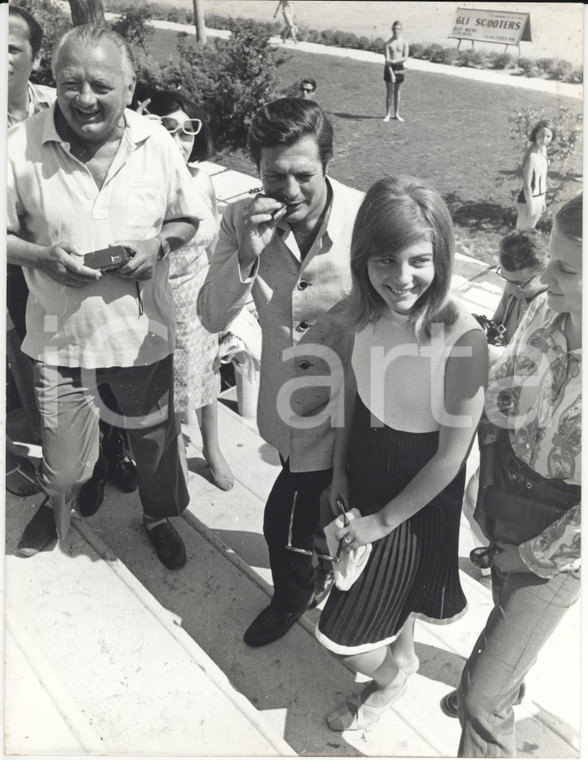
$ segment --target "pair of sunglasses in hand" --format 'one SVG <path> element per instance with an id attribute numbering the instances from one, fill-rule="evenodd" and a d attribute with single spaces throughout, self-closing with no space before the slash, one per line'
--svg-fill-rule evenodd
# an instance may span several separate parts
<path id="1" fill-rule="evenodd" d="M 297 548 L 292 545 L 293 526 L 296 502 L 299 493 L 295 491 L 294 495 L 289 524 L 287 549 L 308 556 L 312 556 L 316 553 L 317 557 L 334 563 L 339 562 L 341 553 L 346 544 L 342 538 L 339 542 L 335 556 L 320 553 L 305 549 Z M 345 528 L 349 524 L 344 503 L 339 498 L 337 501 L 337 507 L 342 515 Z"/>

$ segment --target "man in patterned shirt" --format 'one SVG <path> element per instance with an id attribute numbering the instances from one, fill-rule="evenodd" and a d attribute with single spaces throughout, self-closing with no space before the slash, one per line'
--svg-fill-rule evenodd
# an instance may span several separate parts
<path id="1" fill-rule="evenodd" d="M 443 698 L 444 709 L 455 700 L 462 728 L 458 756 L 513 757 L 516 753 L 513 705 L 520 701 L 524 678 L 567 609 L 575 603 L 580 595 L 581 341 L 582 195 L 565 204 L 555 216 L 549 247 L 550 260 L 542 278 L 548 290 L 533 302 L 492 375 L 486 401 L 486 416 L 480 428 L 481 461 L 480 486 L 476 518 L 491 542 L 493 596 L 496 603 L 465 667 L 458 691 Z M 498 494 L 502 502 L 497 505 L 493 494 Z"/>

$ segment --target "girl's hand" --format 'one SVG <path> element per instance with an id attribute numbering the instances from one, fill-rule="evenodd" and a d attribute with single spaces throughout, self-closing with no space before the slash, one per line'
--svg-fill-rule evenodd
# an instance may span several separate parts
<path id="1" fill-rule="evenodd" d="M 333 477 L 329 491 L 329 498 L 328 496 L 330 510 L 333 518 L 340 515 L 341 511 L 337 504 L 338 501 L 342 502 L 345 507 L 345 511 L 349 511 L 352 507 L 350 496 L 349 479 L 346 472 L 340 473 L 334 472 Z"/>
<path id="2" fill-rule="evenodd" d="M 371 515 L 351 520 L 348 526 L 339 529 L 334 533 L 338 540 L 343 539 L 344 546 L 343 551 L 351 551 L 369 543 L 372 543 L 381 539 L 388 535 L 391 531 L 390 527 L 385 525 L 379 513 L 376 513 Z"/>

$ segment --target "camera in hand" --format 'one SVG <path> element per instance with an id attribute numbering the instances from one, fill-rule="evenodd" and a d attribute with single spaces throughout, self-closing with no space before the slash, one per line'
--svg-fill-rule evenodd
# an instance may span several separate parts
<path id="1" fill-rule="evenodd" d="M 117 245 L 88 253 L 84 255 L 84 265 L 88 267 L 102 271 L 107 271 L 116 269 L 122 266 L 131 259 L 134 253 L 131 249 L 121 245 Z"/>
<path id="2" fill-rule="evenodd" d="M 489 319 L 484 315 L 479 315 L 473 314 L 472 316 L 476 319 L 484 331 L 486 336 L 487 341 L 490 345 L 499 346 L 505 346 L 505 339 L 506 327 Z"/>

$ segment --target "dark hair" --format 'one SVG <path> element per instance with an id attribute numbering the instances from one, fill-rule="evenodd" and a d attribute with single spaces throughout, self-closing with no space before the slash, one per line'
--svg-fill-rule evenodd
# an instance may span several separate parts
<path id="1" fill-rule="evenodd" d="M 40 25 L 32 15 L 26 9 L 10 4 L 8 5 L 9 15 L 12 14 L 20 16 L 26 23 L 28 28 L 28 36 L 32 51 L 32 55 L 33 59 L 37 58 L 40 51 L 43 38 L 43 31 Z"/>
<path id="2" fill-rule="evenodd" d="M 266 105 L 256 112 L 248 132 L 247 145 L 250 157 L 259 169 L 262 149 L 279 145 L 290 146 L 305 137 L 311 136 L 316 138 L 323 169 L 325 169 L 333 154 L 333 131 L 331 123 L 315 101 L 296 98 L 282 98 Z"/>
<path id="3" fill-rule="evenodd" d="M 367 262 L 373 257 L 384 253 L 391 255 L 422 239 L 430 240 L 433 247 L 434 278 L 428 289 L 424 292 L 411 309 L 410 317 L 418 339 L 430 334 L 430 324 L 436 320 L 451 325 L 458 315 L 455 307 L 448 299 L 452 274 L 455 242 L 451 217 L 444 201 L 437 191 L 418 180 L 408 177 L 386 177 L 376 182 L 368 191 L 357 214 L 352 237 L 351 252 L 352 290 L 345 312 L 346 321 L 360 329 L 368 323 L 377 321 L 386 308 L 386 304 L 370 282 Z"/>
<path id="4" fill-rule="evenodd" d="M 576 241 L 581 242 L 583 235 L 583 194 L 581 193 L 565 203 L 556 213 L 554 217 L 554 225 L 561 234 Z"/>
<path id="5" fill-rule="evenodd" d="M 312 78 L 303 78 L 300 83 L 300 88 L 302 89 L 303 84 L 307 84 L 310 85 L 313 89 L 314 92 L 317 89 L 317 85 L 316 81 Z"/>
<path id="6" fill-rule="evenodd" d="M 534 229 L 516 229 L 504 236 L 500 242 L 499 253 L 500 264 L 509 271 L 514 272 L 527 268 L 544 268 L 547 262 L 548 252 L 547 241 L 541 233 Z"/>
<path id="7" fill-rule="evenodd" d="M 131 48 L 125 39 L 115 31 L 108 26 L 87 24 L 76 26 L 66 32 L 55 45 L 52 58 L 52 71 L 55 78 L 58 69 L 60 53 L 65 44 L 70 41 L 79 42 L 88 47 L 95 47 L 105 38 L 110 40 L 118 47 L 121 52 L 123 61 L 123 65 L 126 70 L 127 75 L 131 80 L 135 80 L 135 66 L 133 53 Z"/>
<path id="8" fill-rule="evenodd" d="M 557 130 L 555 126 L 551 120 L 547 119 L 544 119 L 537 122 L 533 127 L 530 133 L 529 137 L 529 141 L 533 143 L 535 142 L 538 133 L 540 129 L 544 127 L 548 129 L 552 132 L 552 142 L 555 142 L 557 135 Z"/>
<path id="9" fill-rule="evenodd" d="M 211 132 L 208 121 L 205 115 L 198 107 L 182 90 L 174 89 L 156 91 L 149 95 L 150 101 L 147 108 L 150 113 L 160 116 L 165 116 L 175 111 L 182 110 L 192 119 L 198 119 L 203 123 L 200 131 L 195 137 L 193 147 L 189 157 L 189 162 L 206 160 L 211 157 L 214 151 Z"/>

